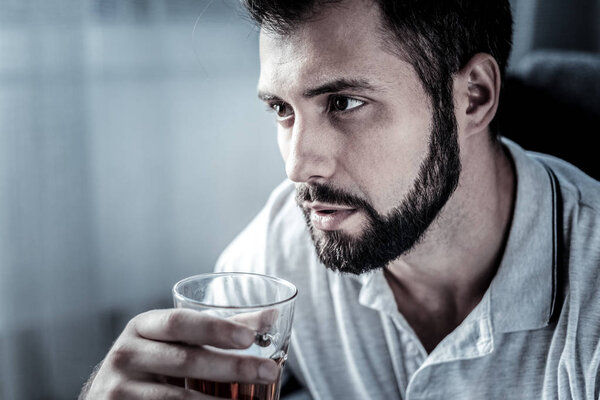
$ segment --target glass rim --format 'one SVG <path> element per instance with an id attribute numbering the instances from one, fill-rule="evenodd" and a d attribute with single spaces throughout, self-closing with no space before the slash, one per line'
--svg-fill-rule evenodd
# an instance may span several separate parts
<path id="1" fill-rule="evenodd" d="M 214 309 L 229 309 L 233 310 L 246 309 L 256 309 L 276 306 L 294 300 L 298 293 L 296 286 L 287 280 L 277 277 L 258 273 L 240 272 L 210 272 L 208 273 L 198 274 L 182 279 L 173 285 L 172 292 L 174 297 L 179 300 L 192 304 Z M 217 277 L 219 276 L 247 276 L 264 278 L 292 289 L 292 295 L 282 300 L 270 303 L 259 304 L 246 306 L 229 306 L 215 305 L 192 299 L 179 293 L 177 289 L 181 286 L 191 281 L 212 277 Z"/>

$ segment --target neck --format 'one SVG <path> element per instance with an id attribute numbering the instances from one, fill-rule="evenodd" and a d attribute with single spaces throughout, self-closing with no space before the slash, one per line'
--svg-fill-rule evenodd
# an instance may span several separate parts
<path id="1" fill-rule="evenodd" d="M 423 239 L 411 252 L 390 264 L 386 270 L 386 277 L 395 296 L 399 311 L 403 314 L 418 335 L 426 350 L 430 351 L 449 333 L 460 324 L 479 302 L 488 288 L 500 262 L 512 216 L 515 185 L 514 170 L 511 161 L 500 145 L 493 144 L 487 135 L 476 135 L 461 143 L 462 170 L 459 186 Z"/>

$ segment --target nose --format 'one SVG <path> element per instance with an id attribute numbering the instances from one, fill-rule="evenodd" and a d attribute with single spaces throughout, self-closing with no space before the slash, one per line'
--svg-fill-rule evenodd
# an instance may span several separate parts
<path id="1" fill-rule="evenodd" d="M 337 150 L 334 138 L 335 134 L 327 129 L 326 124 L 320 123 L 311 123 L 306 120 L 301 120 L 297 118 L 291 131 L 291 135 L 285 138 L 282 148 L 282 154 L 284 158 L 287 176 L 291 181 L 299 183 L 322 183 L 328 180 L 333 176 L 336 166 L 336 152 Z"/>

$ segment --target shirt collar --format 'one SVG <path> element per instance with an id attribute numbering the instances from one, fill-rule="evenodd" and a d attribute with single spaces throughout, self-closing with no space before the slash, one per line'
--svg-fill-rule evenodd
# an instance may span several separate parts
<path id="1" fill-rule="evenodd" d="M 502 261 L 489 289 L 490 293 L 492 324 L 496 332 L 510 332 L 537 329 L 547 326 L 550 321 L 556 294 L 554 277 L 557 267 L 553 256 L 555 233 L 553 213 L 555 208 L 554 201 L 555 197 L 550 176 L 543 164 L 526 153 L 520 146 L 509 140 L 503 138 L 503 143 L 512 156 L 516 172 L 517 183 L 514 209 L 510 231 Z"/>

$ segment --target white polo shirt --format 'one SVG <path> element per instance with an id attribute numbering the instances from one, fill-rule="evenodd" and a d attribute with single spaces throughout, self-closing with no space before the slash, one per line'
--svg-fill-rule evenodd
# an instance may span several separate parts
<path id="1" fill-rule="evenodd" d="M 223 253 L 217 265 L 217 270 L 248 271 L 279 276 L 294 283 L 299 288 L 288 367 L 314 398 L 320 400 L 415 399 L 521 399 L 600 399 L 600 184 L 569 164 L 555 158 L 526 152 L 513 142 L 503 140 L 516 166 L 517 185 L 514 215 L 505 252 L 496 275 L 481 301 L 460 325 L 428 355 L 414 332 L 397 309 L 395 300 L 381 270 L 359 276 L 339 274 L 326 269 L 318 260 L 303 217 L 294 200 L 294 185 L 287 180 L 274 191 L 263 210 Z M 555 183 L 547 168 L 551 169 L 557 179 Z M 560 190 L 552 189 L 557 181 Z"/>

